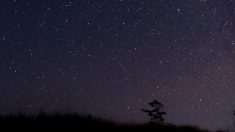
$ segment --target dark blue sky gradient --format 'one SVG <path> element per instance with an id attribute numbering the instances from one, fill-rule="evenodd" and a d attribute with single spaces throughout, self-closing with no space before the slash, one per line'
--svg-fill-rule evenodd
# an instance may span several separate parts
<path id="1" fill-rule="evenodd" d="M 76 112 L 96 115 L 122 122 L 144 122 L 148 119 L 144 113 L 140 111 L 150 100 L 157 99 L 166 105 L 167 121 L 176 124 L 190 124 L 211 129 L 232 127 L 232 111 L 235 107 L 235 4 L 234 0 L 69 0 L 43 0 L 37 1 L 15 0 L 0 0 L 0 114 L 24 112 L 29 114 L 41 111 L 52 112 Z"/>

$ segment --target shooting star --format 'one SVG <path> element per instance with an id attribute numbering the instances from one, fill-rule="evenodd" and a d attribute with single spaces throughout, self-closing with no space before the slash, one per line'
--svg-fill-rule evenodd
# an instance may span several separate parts
<path id="1" fill-rule="evenodd" d="M 127 71 L 120 61 L 118 59 L 117 62 L 119 65 L 121 69 L 124 76 L 125 80 L 128 80 L 128 76 L 127 78 L 128 75 L 128 72 Z"/>

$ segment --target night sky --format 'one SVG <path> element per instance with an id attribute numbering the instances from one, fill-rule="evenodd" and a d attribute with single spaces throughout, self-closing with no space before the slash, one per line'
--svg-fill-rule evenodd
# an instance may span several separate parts
<path id="1" fill-rule="evenodd" d="M 147 103 L 156 99 L 164 104 L 167 112 L 166 121 L 176 124 L 191 124 L 210 129 L 231 127 L 233 119 L 232 111 L 235 107 L 235 4 L 234 0 L 69 0 L 39 0 L 35 1 L 21 0 L 0 0 L 0 114 L 16 113 L 21 112 L 29 114 L 36 113 L 40 111 L 69 113 L 76 112 L 95 115 L 121 122 L 146 122 L 149 118 L 139 109 L 147 107 Z"/>

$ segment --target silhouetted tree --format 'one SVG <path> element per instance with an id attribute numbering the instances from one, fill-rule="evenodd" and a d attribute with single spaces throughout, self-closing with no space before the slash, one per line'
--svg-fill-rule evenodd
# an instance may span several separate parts
<path id="1" fill-rule="evenodd" d="M 149 114 L 148 115 L 150 118 L 150 123 L 163 124 L 164 124 L 164 120 L 165 120 L 163 116 L 167 114 L 166 113 L 164 110 L 164 105 L 160 102 L 156 100 L 151 101 L 153 102 L 147 103 L 153 108 L 149 110 L 145 109 L 140 109 L 144 112 Z"/>
<path id="2" fill-rule="evenodd" d="M 235 121 L 233 121 L 233 126 L 235 130 Z M 235 110 L 233 110 L 233 115 L 235 118 Z"/>

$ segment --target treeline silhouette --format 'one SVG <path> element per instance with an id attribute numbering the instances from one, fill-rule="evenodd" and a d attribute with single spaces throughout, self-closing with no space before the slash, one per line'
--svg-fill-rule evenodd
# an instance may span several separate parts
<path id="1" fill-rule="evenodd" d="M 165 119 L 164 117 L 166 114 L 165 107 L 162 103 L 157 100 L 152 101 L 147 104 L 151 107 L 148 109 L 141 109 L 141 111 L 146 112 L 150 119 L 149 123 L 135 124 L 123 124 L 89 115 L 85 116 L 77 113 L 71 114 L 49 114 L 42 112 L 36 115 L 15 114 L 0 116 L 0 129 L 9 131 L 13 130 L 41 131 L 49 130 L 54 131 L 66 131 L 70 130 L 81 131 L 99 130 L 116 131 L 143 131 L 172 132 L 209 132 L 209 130 L 202 129 L 198 127 L 194 126 L 179 126 L 169 123 L 165 123 Z M 216 132 L 222 132 L 225 130 L 219 130 Z M 234 113 L 235 116 L 235 110 Z"/>
<path id="2" fill-rule="evenodd" d="M 13 115 L 1 116 L 0 119 L 0 129 L 6 130 L 8 131 L 12 130 L 16 130 L 41 131 L 50 130 L 57 131 L 64 130 L 62 131 L 74 130 L 79 131 L 98 130 L 119 131 L 152 131 L 161 131 L 166 132 L 164 131 L 185 132 L 208 132 L 208 130 L 203 130 L 197 127 L 189 126 L 178 126 L 171 124 L 153 124 L 149 123 L 141 124 L 123 124 L 117 123 L 92 116 L 82 116 L 78 114 L 50 114 L 41 113 L 41 114 L 34 116 L 27 116 L 22 114 L 20 115 Z"/>

